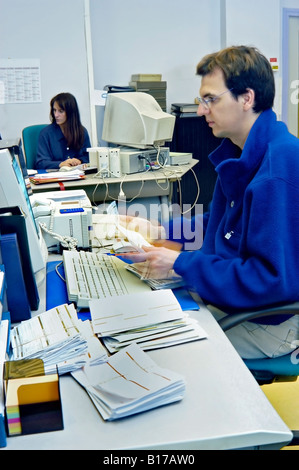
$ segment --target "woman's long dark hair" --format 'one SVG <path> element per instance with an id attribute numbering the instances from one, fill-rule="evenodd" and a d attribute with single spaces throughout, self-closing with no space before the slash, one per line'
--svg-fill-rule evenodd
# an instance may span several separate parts
<path id="1" fill-rule="evenodd" d="M 79 110 L 77 102 L 75 98 L 72 94 L 68 93 L 60 93 L 53 97 L 50 102 L 50 119 L 53 124 L 55 121 L 54 111 L 53 108 L 55 102 L 63 110 L 66 112 L 67 119 L 63 131 L 69 147 L 75 150 L 79 150 L 82 148 L 84 141 L 84 128 L 81 123 Z"/>

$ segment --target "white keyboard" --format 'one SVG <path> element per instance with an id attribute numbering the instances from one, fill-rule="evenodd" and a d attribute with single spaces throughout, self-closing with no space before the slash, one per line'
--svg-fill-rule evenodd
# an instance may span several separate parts
<path id="1" fill-rule="evenodd" d="M 147 291 L 151 288 L 126 270 L 126 264 L 117 258 L 109 255 L 83 251 L 71 251 L 63 250 L 63 259 L 69 302 L 75 302 L 79 308 L 89 307 L 89 301 L 93 299 L 102 299 L 107 297 L 125 295 L 123 294 L 134 293 L 140 291 Z"/>

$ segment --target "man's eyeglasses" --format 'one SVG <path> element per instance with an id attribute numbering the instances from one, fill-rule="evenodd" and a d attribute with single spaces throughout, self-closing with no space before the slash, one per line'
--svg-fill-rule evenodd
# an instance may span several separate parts
<path id="1" fill-rule="evenodd" d="M 214 102 L 218 100 L 218 98 L 227 93 L 233 90 L 233 88 L 227 90 L 220 94 L 214 97 L 207 99 L 202 98 L 198 97 L 197 100 L 200 106 L 201 104 L 205 109 L 209 110 L 211 106 Z"/>

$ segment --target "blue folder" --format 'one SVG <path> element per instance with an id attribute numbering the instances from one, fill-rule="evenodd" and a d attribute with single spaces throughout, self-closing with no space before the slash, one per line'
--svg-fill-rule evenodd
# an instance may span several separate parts
<path id="1" fill-rule="evenodd" d="M 58 261 L 52 261 L 47 263 L 46 278 L 46 310 L 49 310 L 61 304 L 68 303 L 68 299 L 66 283 L 63 280 L 65 277 L 63 265 Z M 60 278 L 56 271 L 56 266 L 63 278 L 63 279 Z"/>
<path id="2" fill-rule="evenodd" d="M 16 233 L 9 233 L 1 235 L 0 242 L 2 262 L 5 267 L 7 297 L 8 309 L 10 312 L 12 324 L 13 323 L 31 318 L 31 311 L 25 282 L 23 273 L 21 257 L 18 241 Z"/>
<path id="3" fill-rule="evenodd" d="M 2 447 L 6 447 L 7 443 L 6 437 L 5 424 L 5 419 L 4 415 L 0 413 L 0 448 Z"/>

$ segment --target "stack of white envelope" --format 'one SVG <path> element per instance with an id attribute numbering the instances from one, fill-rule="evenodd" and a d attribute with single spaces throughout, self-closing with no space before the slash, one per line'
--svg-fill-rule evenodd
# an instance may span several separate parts
<path id="1" fill-rule="evenodd" d="M 178 374 L 166 369 L 160 367 L 143 351 L 135 343 L 115 354 L 105 363 L 95 366 L 86 365 L 83 369 L 73 372 L 72 375 L 86 390 L 104 420 L 112 420 L 128 416 L 181 400 L 183 398 L 185 390 L 185 381 L 183 377 Z"/>
<path id="2" fill-rule="evenodd" d="M 38 358 L 43 360 L 46 373 L 52 373 L 57 370 L 60 375 L 80 368 L 87 363 L 98 364 L 107 360 L 107 354 L 105 349 L 93 332 L 90 320 L 82 321 L 77 318 L 77 312 L 73 304 L 63 304 L 30 319 L 22 322 L 11 330 L 11 338 L 12 354 L 10 359 L 14 360 Z"/>
<path id="3" fill-rule="evenodd" d="M 135 341 L 143 350 L 159 348 L 196 340 L 206 338 L 206 333 L 199 325 L 197 321 L 189 317 L 188 313 L 182 311 L 181 307 L 171 289 L 138 293 L 98 300 L 93 300 L 89 302 L 93 331 L 99 336 L 110 353 L 116 352 Z"/>

